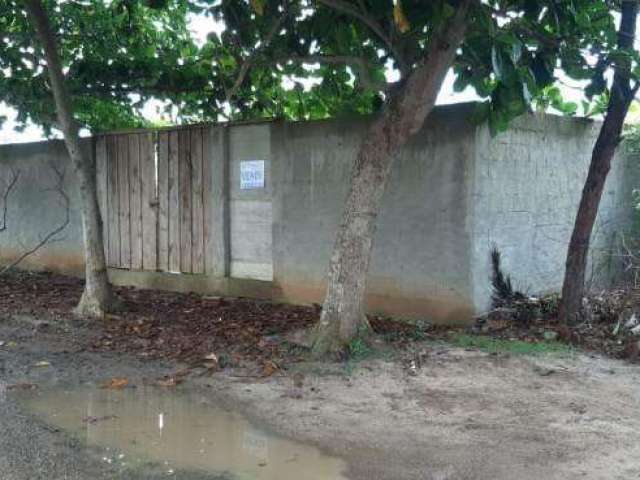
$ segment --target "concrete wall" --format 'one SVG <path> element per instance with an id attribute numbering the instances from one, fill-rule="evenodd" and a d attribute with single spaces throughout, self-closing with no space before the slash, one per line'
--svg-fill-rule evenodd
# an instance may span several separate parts
<path id="1" fill-rule="evenodd" d="M 380 217 L 371 266 L 367 299 L 369 310 L 404 317 L 419 317 L 441 322 L 462 322 L 487 308 L 489 300 L 489 251 L 494 244 L 502 251 L 505 268 L 520 289 L 533 293 L 559 289 L 566 248 L 598 125 L 590 121 L 549 116 L 524 116 L 508 131 L 492 139 L 486 127 L 469 123 L 471 104 L 438 108 L 397 158 Z M 275 122 L 221 126 L 211 130 L 212 219 L 215 235 L 209 247 L 216 265 L 207 276 L 109 269 L 114 283 L 203 293 L 271 298 L 300 303 L 321 302 L 325 292 L 327 266 L 347 189 L 352 162 L 370 119 L 357 119 L 291 123 Z M 57 224 L 63 213 L 56 200 L 49 162 L 67 170 L 65 189 L 77 206 L 77 190 L 62 142 L 0 146 L 0 179 L 7 178 L 11 168 L 21 169 L 20 183 L 8 201 L 8 230 L 0 234 L 0 263 L 7 263 Z M 631 223 L 631 192 L 640 177 L 632 160 L 620 156 L 608 180 L 594 240 L 592 269 L 603 284 L 612 278 L 609 250 L 618 231 Z M 83 261 L 79 214 L 72 205 L 71 222 L 61 238 L 26 261 L 23 267 L 83 274 Z M 265 160 L 265 189 L 240 190 L 240 163 L 245 160 Z"/>
<path id="2" fill-rule="evenodd" d="M 486 126 L 479 127 L 476 132 L 476 155 L 469 169 L 472 173 L 469 194 L 469 229 L 472 237 L 473 249 L 471 266 L 474 304 L 481 312 L 489 307 L 490 286 L 487 281 L 490 276 L 490 250 L 494 245 L 501 252 L 505 271 L 511 274 L 517 288 L 533 294 L 557 291 L 561 288 L 568 243 L 589 164 L 593 145 L 600 127 L 600 122 L 547 115 L 528 115 L 518 119 L 508 131 L 492 139 Z M 608 178 L 602 199 L 592 241 L 589 279 L 606 285 L 616 272 L 611 270 L 611 253 L 618 232 L 630 223 L 631 208 L 631 190 L 639 177 L 634 171 L 633 162 L 623 155 L 619 155 Z"/>
<path id="3" fill-rule="evenodd" d="M 468 266 L 470 262 L 470 238 L 465 230 L 467 174 L 466 167 L 473 157 L 475 127 L 459 116 L 460 108 L 443 108 L 436 112 L 397 159 L 379 220 L 368 287 L 369 310 L 404 316 L 424 316 L 426 312 L 442 321 L 458 321 L 469 316 L 473 309 Z M 276 192 L 274 224 L 274 280 L 288 300 L 321 302 L 325 289 L 328 262 L 348 185 L 351 164 L 368 123 L 365 119 L 283 124 L 274 126 L 273 145 L 280 183 Z"/>
<path id="4" fill-rule="evenodd" d="M 71 199 L 70 223 L 55 241 L 26 259 L 21 267 L 38 270 L 44 269 L 71 274 L 83 273 L 84 267 L 80 214 L 76 207 L 78 203 L 78 191 L 76 187 L 74 173 L 70 166 L 64 144 L 60 141 L 44 142 L 0 146 L 0 194 L 5 192 L 5 182 L 10 181 L 12 169 L 21 175 L 7 200 L 7 229 L 0 233 L 0 264 L 9 263 L 25 251 L 36 245 L 42 237 L 64 222 L 66 212 L 61 203 L 61 196 L 54 189 L 57 183 L 54 167 L 65 174 L 64 191 Z M 91 150 L 91 142 L 85 142 L 84 147 Z M 0 211 L 4 207 L 0 198 Z"/>

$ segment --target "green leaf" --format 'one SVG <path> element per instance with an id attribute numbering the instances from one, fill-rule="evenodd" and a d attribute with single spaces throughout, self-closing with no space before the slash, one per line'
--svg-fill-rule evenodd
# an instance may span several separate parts
<path id="1" fill-rule="evenodd" d="M 542 55 L 537 55 L 533 57 L 530 65 L 530 69 L 535 79 L 537 85 L 544 87 L 552 83 L 554 79 L 553 73 L 553 69 L 549 67 L 547 63 Z"/>
<path id="2" fill-rule="evenodd" d="M 488 119 L 491 112 L 491 102 L 488 101 L 480 103 L 477 103 L 471 116 L 472 123 L 476 124 L 480 124 L 484 122 Z"/>
<path id="3" fill-rule="evenodd" d="M 527 104 L 531 104 L 533 100 L 533 96 L 530 90 L 527 82 L 526 81 L 522 83 L 523 97 L 526 103 Z"/>
<path id="4" fill-rule="evenodd" d="M 519 41 L 512 43 L 511 50 L 511 59 L 514 64 L 517 64 L 520 60 L 522 56 L 522 43 Z"/>
<path id="5" fill-rule="evenodd" d="M 504 62 L 501 54 L 498 48 L 494 45 L 491 51 L 491 62 L 493 71 L 496 76 L 498 80 L 502 81 L 504 76 L 503 74 L 504 66 Z"/>
<path id="6" fill-rule="evenodd" d="M 500 133 L 506 131 L 508 127 L 509 123 L 508 117 L 502 113 L 498 110 L 491 110 L 488 119 L 488 123 L 491 136 L 494 137 Z"/>
<path id="7" fill-rule="evenodd" d="M 606 80 L 603 72 L 597 72 L 593 77 L 590 83 L 585 90 L 585 95 L 590 99 L 594 97 L 603 93 L 606 89 L 607 85 Z"/>
<path id="8" fill-rule="evenodd" d="M 504 45 L 504 47 L 500 47 L 505 49 L 504 53 L 508 53 L 509 58 L 513 64 L 517 64 L 520 60 L 522 56 L 523 49 L 523 45 L 520 39 L 512 32 L 503 32 L 496 36 L 497 42 Z"/>

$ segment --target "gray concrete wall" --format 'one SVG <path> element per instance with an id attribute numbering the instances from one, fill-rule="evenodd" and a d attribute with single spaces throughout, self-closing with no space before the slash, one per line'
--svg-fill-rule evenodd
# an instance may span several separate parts
<path id="1" fill-rule="evenodd" d="M 62 207 L 60 195 L 54 189 L 57 182 L 53 167 L 65 173 L 64 190 L 71 199 L 70 223 L 54 242 L 39 250 L 23 262 L 22 267 L 37 270 L 49 270 L 71 274 L 81 274 L 84 269 L 80 215 L 77 209 L 78 191 L 72 169 L 63 142 L 59 141 L 52 141 L 0 146 L 0 194 L 5 192 L 5 182 L 10 180 L 12 170 L 20 172 L 19 179 L 7 200 L 7 229 L 0 233 L 0 264 L 10 263 L 25 251 L 37 244 L 42 237 L 64 222 L 65 212 Z M 91 150 L 91 142 L 87 141 L 83 144 L 87 149 Z M 0 198 L 0 210 L 4 207 Z"/>
<path id="2" fill-rule="evenodd" d="M 478 127 L 476 135 L 476 156 L 469 171 L 473 171 L 469 199 L 469 226 L 473 245 L 471 266 L 474 304 L 479 312 L 489 308 L 490 284 L 490 249 L 495 245 L 502 254 L 504 271 L 510 273 L 518 289 L 534 294 L 558 291 L 561 287 L 568 244 L 591 156 L 591 152 L 600 126 L 599 122 L 548 115 L 528 115 L 518 119 L 508 131 L 492 138 L 486 126 Z M 631 190 L 638 177 L 629 158 L 619 155 L 608 178 L 602 199 L 592 241 L 589 281 L 607 284 L 613 276 L 611 252 L 618 232 L 630 223 L 631 207 Z"/>
<path id="3" fill-rule="evenodd" d="M 473 157 L 475 127 L 465 120 L 470 106 L 439 108 L 395 162 L 390 183 L 379 220 L 368 286 L 368 303 L 370 310 L 402 316 L 428 316 L 444 322 L 455 322 L 469 317 L 473 309 L 471 286 L 469 280 L 470 240 L 465 230 L 467 174 L 466 167 Z M 311 122 L 274 125 L 272 158 L 276 159 L 279 182 L 274 201 L 274 280 L 283 293 L 285 299 L 308 302 L 321 302 L 325 290 L 328 262 L 348 185 L 351 166 L 368 123 L 366 118 L 341 121 Z"/>
<path id="4" fill-rule="evenodd" d="M 495 244 L 503 254 L 505 268 L 519 288 L 534 294 L 560 288 L 566 248 L 598 124 L 584 120 L 545 116 L 527 116 L 518 120 L 510 130 L 492 139 L 486 127 L 468 123 L 472 105 L 439 107 L 396 160 L 380 216 L 370 273 L 367 299 L 369 310 L 404 317 L 426 318 L 443 323 L 462 323 L 488 307 L 490 291 L 489 249 Z M 301 303 L 321 302 L 325 292 L 327 266 L 348 185 L 351 166 L 370 119 L 357 119 L 291 123 L 277 122 L 235 125 L 212 129 L 212 222 L 217 232 L 210 247 L 217 262 L 209 275 L 182 275 L 109 269 L 111 279 L 117 284 L 215 294 L 252 296 Z M 66 171 L 65 189 L 72 199 L 71 222 L 60 238 L 23 263 L 25 268 L 44 269 L 82 275 L 84 262 L 75 182 L 62 141 L 0 146 L 0 179 L 7 179 L 12 167 L 21 171 L 20 181 L 8 201 L 8 230 L 0 234 L 0 263 L 8 263 L 56 225 L 64 214 L 57 201 L 50 161 Z M 604 284 L 612 277 L 610 247 L 620 229 L 630 225 L 631 192 L 640 178 L 637 164 L 620 155 L 608 180 L 596 231 L 591 269 Z M 245 160 L 265 160 L 265 189 L 240 190 L 240 163 Z"/>

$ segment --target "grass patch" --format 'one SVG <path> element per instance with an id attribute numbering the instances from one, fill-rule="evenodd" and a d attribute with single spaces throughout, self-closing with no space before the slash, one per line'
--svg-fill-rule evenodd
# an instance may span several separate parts
<path id="1" fill-rule="evenodd" d="M 357 337 L 351 341 L 348 346 L 348 350 L 349 358 L 355 360 L 361 360 L 366 358 L 371 355 L 372 351 L 368 344 L 365 341 L 365 340 L 359 337 Z"/>
<path id="2" fill-rule="evenodd" d="M 357 338 L 348 343 L 346 354 L 343 364 L 343 371 L 347 376 L 351 376 L 355 370 L 362 362 L 375 360 L 392 361 L 396 358 L 398 351 L 390 345 L 384 342 L 376 341 L 371 338 L 367 339 Z"/>
<path id="3" fill-rule="evenodd" d="M 477 336 L 465 334 L 457 334 L 450 340 L 453 345 L 464 348 L 476 348 L 489 353 L 509 353 L 523 355 L 539 355 L 556 354 L 565 355 L 573 352 L 572 346 L 556 341 L 550 341 L 528 342 L 520 340 L 511 340 L 497 339 L 486 336 Z"/>

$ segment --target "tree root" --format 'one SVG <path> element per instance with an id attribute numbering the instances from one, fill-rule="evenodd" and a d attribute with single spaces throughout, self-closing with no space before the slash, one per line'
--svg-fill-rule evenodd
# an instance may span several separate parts
<path id="1" fill-rule="evenodd" d="M 340 328 L 340 322 L 338 318 L 324 319 L 314 327 L 310 333 L 312 340 L 311 352 L 313 358 L 317 360 L 329 358 L 338 359 L 342 359 L 348 356 L 350 352 L 350 347 L 353 342 L 357 340 L 368 342 L 373 331 L 365 316 L 358 323 L 358 327 L 354 335 L 345 335 Z"/>
<path id="2" fill-rule="evenodd" d="M 101 295 L 89 294 L 86 289 L 85 289 L 78 304 L 73 310 L 74 315 L 81 318 L 100 319 L 104 318 L 106 314 L 119 312 L 124 309 L 124 304 L 120 298 L 112 292 L 106 295 L 106 298 L 99 298 Z"/>

